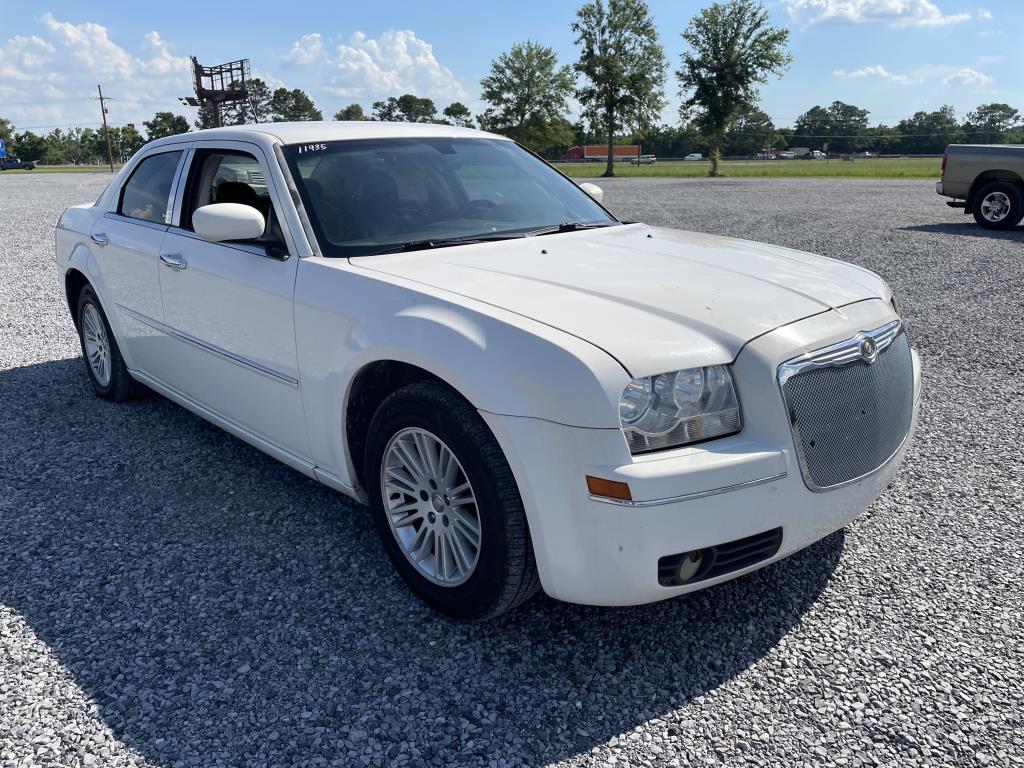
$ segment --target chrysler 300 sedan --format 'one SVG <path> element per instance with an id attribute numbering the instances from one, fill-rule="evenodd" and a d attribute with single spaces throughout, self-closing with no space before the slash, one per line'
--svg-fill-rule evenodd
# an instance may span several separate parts
<path id="1" fill-rule="evenodd" d="M 620 221 L 603 206 L 600 188 L 575 183 L 511 140 L 479 131 L 434 125 L 311 122 L 214 129 L 152 141 L 132 158 L 95 203 L 68 208 L 57 224 L 56 261 L 92 385 L 98 396 L 120 402 L 149 387 L 310 477 L 369 505 L 383 548 L 410 589 L 437 610 L 461 618 L 488 618 L 521 604 L 541 589 L 555 598 L 584 604 L 625 605 L 654 601 L 722 582 L 778 560 L 848 524 L 884 490 L 899 465 L 915 425 L 920 379 L 918 360 L 885 281 L 863 268 L 784 248 Z"/>

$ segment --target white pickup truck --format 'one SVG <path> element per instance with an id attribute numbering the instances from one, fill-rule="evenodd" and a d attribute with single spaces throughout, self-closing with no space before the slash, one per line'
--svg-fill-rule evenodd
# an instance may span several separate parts
<path id="1" fill-rule="evenodd" d="M 989 229 L 1009 229 L 1018 225 L 1024 216 L 1024 145 L 960 145 L 954 144 L 947 147 L 941 164 L 941 178 L 936 184 L 936 193 L 954 199 L 947 204 L 972 214 L 979 225 Z"/>
<path id="2" fill-rule="evenodd" d="M 309 122 L 214 129 L 151 141 L 126 165 L 97 202 L 69 208 L 57 223 L 56 262 L 93 388 L 99 397 L 124 401 L 146 385 L 308 476 L 369 505 L 384 549 L 411 589 L 438 610 L 462 618 L 492 617 L 521 603 L 541 588 L 557 599 L 620 606 L 654 601 L 722 582 L 774 562 L 846 525 L 883 492 L 896 471 L 915 426 L 920 367 L 886 283 L 867 269 L 775 246 L 618 221 L 602 204 L 600 188 L 575 183 L 509 139 L 473 130 L 424 124 Z"/>

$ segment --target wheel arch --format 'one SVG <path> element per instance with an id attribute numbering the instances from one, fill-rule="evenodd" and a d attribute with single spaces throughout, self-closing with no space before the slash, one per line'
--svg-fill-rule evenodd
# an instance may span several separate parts
<path id="1" fill-rule="evenodd" d="M 76 329 L 78 329 L 78 315 L 77 310 L 78 300 L 83 289 L 87 286 L 91 286 L 91 283 L 85 274 L 75 267 L 72 267 L 66 270 L 64 280 L 65 293 L 68 309 Z"/>
<path id="2" fill-rule="evenodd" d="M 464 399 L 468 399 L 439 376 L 417 365 L 397 359 L 381 359 L 364 364 L 352 378 L 344 399 L 343 414 L 345 445 L 352 471 L 352 477 L 366 489 L 364 455 L 371 419 L 383 401 L 391 394 L 406 385 L 422 381 L 433 381 L 443 384 Z"/>
<path id="3" fill-rule="evenodd" d="M 1024 190 L 1024 178 L 1019 174 L 1013 171 L 1002 169 L 994 169 L 984 171 L 976 177 L 972 183 L 965 201 L 965 213 L 972 210 L 976 194 L 987 184 L 993 181 L 1004 181 L 1016 184 Z"/>

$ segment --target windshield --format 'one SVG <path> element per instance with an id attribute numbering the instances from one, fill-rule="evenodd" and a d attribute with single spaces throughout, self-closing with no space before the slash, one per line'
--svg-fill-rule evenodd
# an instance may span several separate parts
<path id="1" fill-rule="evenodd" d="M 284 153 L 325 256 L 361 256 L 399 249 L 404 245 L 453 245 L 465 240 L 513 237 L 562 224 L 605 226 L 619 223 L 574 183 L 511 141 L 469 138 L 406 138 L 375 140 L 355 140 L 285 146 Z"/>

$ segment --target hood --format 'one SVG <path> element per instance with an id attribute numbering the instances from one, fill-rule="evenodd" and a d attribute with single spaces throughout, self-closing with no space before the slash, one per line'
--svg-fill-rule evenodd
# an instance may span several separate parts
<path id="1" fill-rule="evenodd" d="M 586 340 L 610 353 L 634 376 L 732 361 L 746 342 L 780 326 L 857 301 L 874 298 L 888 299 L 889 291 L 879 276 L 856 266 L 781 247 L 730 238 L 641 225 L 625 225 L 585 231 L 352 260 L 355 265 L 440 288 L 520 314 Z"/>

